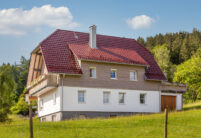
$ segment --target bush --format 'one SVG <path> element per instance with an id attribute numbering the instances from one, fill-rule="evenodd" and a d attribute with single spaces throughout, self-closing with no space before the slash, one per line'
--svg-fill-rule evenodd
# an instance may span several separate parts
<path id="1" fill-rule="evenodd" d="M 16 102 L 16 106 L 15 104 L 11 109 L 11 112 L 14 114 L 19 114 L 24 115 L 24 116 L 29 114 L 29 106 L 27 102 L 25 100 L 25 96 L 26 95 L 22 94 L 19 99 L 17 103 Z"/>

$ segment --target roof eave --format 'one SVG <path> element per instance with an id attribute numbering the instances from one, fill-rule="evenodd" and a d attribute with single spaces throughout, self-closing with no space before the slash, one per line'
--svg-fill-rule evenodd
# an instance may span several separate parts
<path id="1" fill-rule="evenodd" d="M 47 72 L 50 74 L 54 74 L 67 75 L 72 75 L 81 76 L 83 74 L 81 73 L 82 74 L 71 73 L 67 73 L 55 72 Z"/>
<path id="2" fill-rule="evenodd" d="M 158 81 L 162 82 L 163 81 L 167 81 L 167 79 L 163 80 L 164 79 L 148 79 L 146 75 L 144 77 L 145 80 L 150 81 Z"/>
<path id="3" fill-rule="evenodd" d="M 79 60 L 84 61 L 94 62 L 105 63 L 119 64 L 127 65 L 132 65 L 144 67 L 149 67 L 149 65 L 135 64 L 130 64 L 132 63 L 129 64 L 129 63 L 115 62 L 107 61 L 99 60 L 95 60 L 83 59 L 79 58 Z"/>

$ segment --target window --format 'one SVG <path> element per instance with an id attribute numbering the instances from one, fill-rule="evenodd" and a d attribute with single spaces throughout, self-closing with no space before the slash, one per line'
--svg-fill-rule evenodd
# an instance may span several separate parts
<path id="1" fill-rule="evenodd" d="M 39 102 L 39 110 L 42 110 L 43 108 L 43 99 L 40 99 Z"/>
<path id="2" fill-rule="evenodd" d="M 110 92 L 103 92 L 103 102 L 104 104 L 108 104 L 110 101 L 109 97 L 110 99 Z"/>
<path id="3" fill-rule="evenodd" d="M 92 78 L 96 78 L 96 68 L 94 67 L 90 67 L 90 77 Z"/>
<path id="4" fill-rule="evenodd" d="M 79 119 L 86 119 L 86 115 L 80 114 L 79 117 Z"/>
<path id="5" fill-rule="evenodd" d="M 117 70 L 115 69 L 111 69 L 111 71 L 110 75 L 111 79 L 117 79 Z"/>
<path id="6" fill-rule="evenodd" d="M 140 94 L 140 104 L 145 104 L 145 98 L 146 94 Z"/>
<path id="7" fill-rule="evenodd" d="M 118 116 L 116 115 L 111 114 L 110 117 L 110 118 L 114 118 Z"/>
<path id="8" fill-rule="evenodd" d="M 135 71 L 130 71 L 130 80 L 132 81 L 136 81 L 137 79 L 137 72 Z"/>
<path id="9" fill-rule="evenodd" d="M 42 119 L 42 122 L 46 122 L 46 118 L 44 116 Z"/>
<path id="10" fill-rule="evenodd" d="M 56 93 L 53 93 L 53 103 L 55 106 L 56 102 Z"/>
<path id="11" fill-rule="evenodd" d="M 125 93 L 119 93 L 119 102 L 120 104 L 124 104 L 125 102 Z"/>
<path id="12" fill-rule="evenodd" d="M 52 115 L 52 121 L 55 122 L 56 120 L 56 115 Z"/>
<path id="13" fill-rule="evenodd" d="M 85 101 L 85 91 L 78 91 L 78 103 L 84 103 Z"/>

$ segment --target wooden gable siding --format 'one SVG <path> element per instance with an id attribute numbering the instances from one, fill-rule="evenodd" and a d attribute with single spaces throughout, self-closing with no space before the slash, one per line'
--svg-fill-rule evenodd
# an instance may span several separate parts
<path id="1" fill-rule="evenodd" d="M 31 54 L 29 69 L 28 77 L 27 82 L 27 86 L 31 84 L 30 83 L 41 75 L 42 75 L 42 73 L 46 72 L 45 69 L 46 69 L 45 66 L 42 55 L 40 48 L 39 50 L 38 50 L 35 52 Z"/>

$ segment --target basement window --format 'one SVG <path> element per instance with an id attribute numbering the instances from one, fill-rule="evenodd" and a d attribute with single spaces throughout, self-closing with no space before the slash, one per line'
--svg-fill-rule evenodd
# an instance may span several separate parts
<path id="1" fill-rule="evenodd" d="M 56 115 L 52 115 L 52 121 L 55 122 L 56 120 Z"/>
<path id="2" fill-rule="evenodd" d="M 46 118 L 44 117 L 40 120 L 42 120 L 42 122 L 46 122 Z"/>

